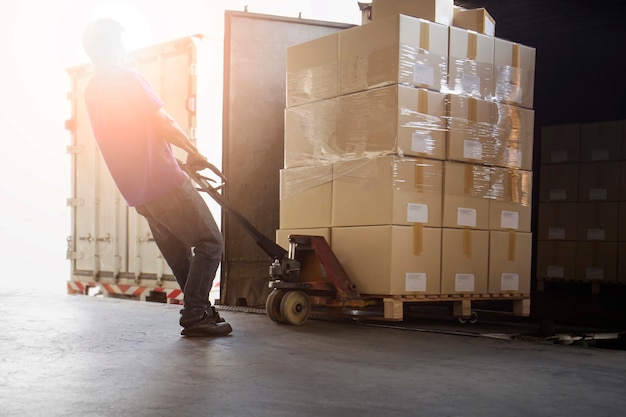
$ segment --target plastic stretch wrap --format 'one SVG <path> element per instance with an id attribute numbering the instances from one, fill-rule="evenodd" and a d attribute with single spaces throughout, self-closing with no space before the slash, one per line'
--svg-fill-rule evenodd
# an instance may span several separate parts
<path id="1" fill-rule="evenodd" d="M 407 84 L 439 91 L 447 80 L 447 69 L 448 27 L 417 18 L 401 15 L 391 17 L 376 21 L 366 25 L 349 29 L 341 32 L 339 38 L 340 61 L 339 72 L 339 84 L 340 94 L 346 94 L 392 84 Z"/>
<path id="2" fill-rule="evenodd" d="M 536 49 L 502 39 L 494 38 L 494 67 L 495 99 L 499 102 L 508 103 L 531 109 L 533 108 L 534 90 L 535 50 Z"/>
<path id="3" fill-rule="evenodd" d="M 494 38 L 459 28 L 451 27 L 450 32 L 449 61 L 449 79 L 442 91 L 490 100 L 494 97 L 493 70 Z"/>
<path id="4" fill-rule="evenodd" d="M 446 95 L 437 92 L 405 86 L 394 85 L 378 89 L 369 90 L 332 99 L 287 109 L 286 113 L 285 142 L 285 167 L 289 168 L 298 166 L 324 164 L 346 159 L 369 158 L 390 154 L 445 159 L 447 123 L 446 114 Z"/>

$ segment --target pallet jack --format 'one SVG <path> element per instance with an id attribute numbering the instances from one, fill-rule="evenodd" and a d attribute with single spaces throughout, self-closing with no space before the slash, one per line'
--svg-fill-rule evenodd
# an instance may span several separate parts
<path id="1" fill-rule="evenodd" d="M 286 250 L 263 234 L 223 197 L 220 191 L 226 184 L 226 178 L 217 167 L 207 162 L 199 166 L 192 166 L 178 161 L 182 168 L 200 191 L 207 193 L 223 208 L 229 212 L 267 255 L 272 259 L 269 269 L 269 287 L 271 291 L 266 300 L 265 309 L 267 316 L 274 322 L 295 325 L 303 325 L 309 317 L 313 304 L 334 311 L 363 309 L 377 304 L 376 300 L 362 297 L 323 236 L 289 235 L 289 250 Z M 199 173 L 207 168 L 219 177 L 220 185 L 214 185 L 217 181 Z"/>

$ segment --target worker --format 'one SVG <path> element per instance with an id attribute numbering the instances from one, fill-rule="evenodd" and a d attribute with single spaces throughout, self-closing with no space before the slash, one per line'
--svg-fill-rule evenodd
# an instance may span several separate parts
<path id="1" fill-rule="evenodd" d="M 205 201 L 181 168 L 173 153 L 171 144 L 187 152 L 186 163 L 191 167 L 202 168 L 207 161 L 180 126 L 167 112 L 161 99 L 142 75 L 124 65 L 126 53 L 123 42 L 124 28 L 115 20 L 104 18 L 92 21 L 83 30 L 82 43 L 85 51 L 94 65 L 94 74 L 85 88 L 85 103 L 92 130 L 101 154 L 116 185 L 126 202 L 147 220 L 153 237 L 183 292 L 183 306 L 179 320 L 184 337 L 227 336 L 232 330 L 231 326 L 221 318 L 209 300 L 209 292 L 222 257 L 223 243 L 221 233 Z"/>

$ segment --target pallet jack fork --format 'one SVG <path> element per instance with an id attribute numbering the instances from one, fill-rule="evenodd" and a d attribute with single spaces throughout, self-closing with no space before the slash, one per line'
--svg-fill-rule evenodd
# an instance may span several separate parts
<path id="1" fill-rule="evenodd" d="M 266 300 L 265 306 L 266 313 L 271 320 L 277 323 L 300 325 L 307 321 L 313 304 L 331 308 L 346 309 L 359 309 L 376 304 L 374 300 L 363 298 L 326 241 L 323 236 L 289 235 L 289 251 L 286 250 L 264 235 L 222 196 L 220 191 L 226 184 L 226 178 L 216 167 L 209 163 L 205 163 L 197 169 L 179 161 L 182 168 L 197 185 L 197 189 L 210 195 L 218 204 L 232 215 L 257 244 L 273 261 L 269 268 L 269 287 L 271 291 Z M 221 184 L 214 187 L 215 180 L 202 175 L 199 171 L 209 169 L 220 178 Z"/>

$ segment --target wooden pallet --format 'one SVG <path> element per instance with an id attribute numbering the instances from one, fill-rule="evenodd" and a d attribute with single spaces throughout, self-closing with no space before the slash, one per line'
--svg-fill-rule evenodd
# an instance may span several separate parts
<path id="1" fill-rule="evenodd" d="M 384 319 L 392 321 L 403 321 L 404 303 L 437 302 L 443 302 L 452 303 L 454 317 L 466 319 L 471 317 L 472 313 L 472 301 L 496 301 L 509 300 L 513 302 L 513 309 L 512 314 L 516 316 L 530 316 L 530 294 L 522 293 L 505 293 L 503 294 L 453 294 L 414 296 L 383 296 L 382 298 L 384 309 Z"/>

